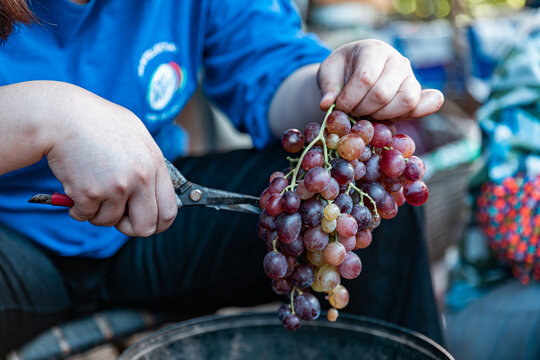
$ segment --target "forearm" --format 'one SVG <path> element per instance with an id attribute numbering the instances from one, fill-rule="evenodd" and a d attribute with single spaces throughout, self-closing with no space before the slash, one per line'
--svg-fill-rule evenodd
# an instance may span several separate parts
<path id="1" fill-rule="evenodd" d="M 302 129 L 308 122 L 319 122 L 323 120 L 324 115 L 319 106 L 321 98 L 321 93 L 317 81 L 317 73 L 319 68 L 319 64 L 312 64 L 303 67 L 297 70 L 286 79 L 279 88 L 274 97 L 270 106 L 269 119 L 271 131 L 276 137 L 280 138 L 285 129 L 295 128 Z"/>
<path id="2" fill-rule="evenodd" d="M 9 85 L 0 87 L 0 174 L 30 165 L 40 160 L 51 145 L 46 126 L 43 121 L 46 103 L 51 89 L 57 86 L 54 82 L 38 81 L 33 81 Z"/>

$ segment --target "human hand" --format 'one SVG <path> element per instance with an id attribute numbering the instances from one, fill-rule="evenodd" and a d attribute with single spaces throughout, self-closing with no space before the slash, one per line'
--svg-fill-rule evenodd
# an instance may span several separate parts
<path id="1" fill-rule="evenodd" d="M 47 122 L 49 145 L 45 152 L 51 169 L 55 175 L 63 184 L 65 193 L 74 200 L 74 205 L 70 210 L 70 216 L 79 221 L 88 221 L 94 225 L 113 226 L 128 236 L 146 236 L 166 230 L 172 223 L 177 213 L 174 189 L 160 150 L 143 124 L 135 115 L 126 109 L 110 102 L 76 86 L 62 83 L 53 85 L 43 102 L 47 102 L 47 112 L 43 115 Z"/>
<path id="2" fill-rule="evenodd" d="M 408 118 L 416 118 L 425 116 L 435 112 L 443 105 L 444 97 L 440 91 L 431 89 L 422 90 L 411 69 L 410 61 L 389 45 L 377 40 L 361 40 L 344 45 L 337 49 L 321 64 L 318 74 L 318 81 L 322 96 L 320 103 L 321 109 L 325 111 L 335 102 L 337 109 L 355 116 L 369 116 L 376 120 Z"/>

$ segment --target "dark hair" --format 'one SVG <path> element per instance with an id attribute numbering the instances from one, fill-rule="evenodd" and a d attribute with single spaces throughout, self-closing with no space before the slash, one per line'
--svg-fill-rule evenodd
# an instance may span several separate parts
<path id="1" fill-rule="evenodd" d="M 21 24 L 28 25 L 34 20 L 33 15 L 28 6 L 26 0 L 0 0 L 0 42 L 5 41 L 17 25 Z"/>

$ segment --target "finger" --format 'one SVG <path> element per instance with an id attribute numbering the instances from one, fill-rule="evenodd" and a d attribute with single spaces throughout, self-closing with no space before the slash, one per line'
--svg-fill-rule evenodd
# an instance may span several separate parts
<path id="1" fill-rule="evenodd" d="M 158 210 L 155 195 L 155 174 L 151 176 L 144 176 L 141 180 L 141 185 L 134 190 L 128 202 L 128 215 L 123 217 L 116 226 L 117 229 L 128 236 L 137 236 L 146 237 L 155 233 L 157 224 Z"/>
<path id="2" fill-rule="evenodd" d="M 378 120 L 399 118 L 404 115 L 408 114 L 416 108 L 420 101 L 421 95 L 421 86 L 414 76 L 411 75 L 405 80 L 392 100 L 383 107 L 375 112 L 371 116 L 372 118 Z"/>
<path id="3" fill-rule="evenodd" d="M 318 81 L 320 90 L 322 95 L 320 105 L 321 110 L 326 111 L 335 101 L 344 83 L 344 79 L 345 59 L 341 56 L 332 56 L 332 55 L 324 61 L 320 66 L 318 72 Z"/>
<path id="4" fill-rule="evenodd" d="M 156 179 L 156 196 L 158 212 L 158 217 L 156 233 L 162 232 L 169 228 L 176 216 L 178 210 L 174 188 L 169 174 L 165 164 L 164 164 L 159 168 Z"/>
<path id="5" fill-rule="evenodd" d="M 96 193 L 83 195 L 80 193 L 76 195 L 74 194 L 69 194 L 66 189 L 66 195 L 70 196 L 74 201 L 74 206 L 70 208 L 69 213 L 72 218 L 78 221 L 84 222 L 94 217 L 99 210 L 101 204 L 102 198 Z"/>
<path id="6" fill-rule="evenodd" d="M 88 220 L 90 223 L 97 226 L 113 226 L 117 224 L 122 218 L 126 210 L 126 198 L 122 196 L 123 197 L 118 197 L 106 199 L 101 205 L 98 211 L 94 217 Z"/>
<path id="7" fill-rule="evenodd" d="M 357 57 L 353 66 L 356 66 L 348 80 L 336 99 L 336 108 L 346 113 L 350 113 L 364 98 L 372 87 L 378 80 L 382 73 L 388 58 L 385 52 L 363 50 Z"/>
<path id="8" fill-rule="evenodd" d="M 443 94 L 439 91 L 434 89 L 427 89 L 421 91 L 421 97 L 419 102 L 415 109 L 411 112 L 410 117 L 415 118 L 419 118 L 434 113 L 440 109 L 444 102 L 444 98 Z"/>
<path id="9" fill-rule="evenodd" d="M 376 82 L 357 106 L 352 110 L 351 114 L 355 116 L 362 116 L 372 114 L 388 104 L 396 95 L 406 78 L 412 74 L 408 60 L 401 56 L 392 56 L 387 62 L 380 76 Z"/>

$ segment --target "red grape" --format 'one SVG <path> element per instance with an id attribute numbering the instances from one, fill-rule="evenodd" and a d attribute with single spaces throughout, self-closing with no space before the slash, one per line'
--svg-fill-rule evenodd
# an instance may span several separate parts
<path id="1" fill-rule="evenodd" d="M 422 180 L 412 181 L 408 181 L 404 184 L 403 189 L 403 194 L 407 202 L 412 205 L 417 206 L 424 204 L 428 199 L 428 195 L 429 195 L 427 187 L 425 183 Z"/>
<path id="2" fill-rule="evenodd" d="M 304 131 L 305 142 L 306 144 L 310 144 L 317 136 L 320 130 L 320 126 L 318 123 L 312 122 L 305 126 Z"/>
<path id="3" fill-rule="evenodd" d="M 330 180 L 330 175 L 327 170 L 321 167 L 316 167 L 309 170 L 304 177 L 304 184 L 307 190 L 314 193 L 319 193 L 325 189 L 328 184 Z"/>
<path id="4" fill-rule="evenodd" d="M 335 134 L 341 137 L 349 133 L 351 129 L 351 124 L 347 114 L 341 111 L 333 111 L 329 116 L 326 124 L 326 128 L 330 134 Z"/>
<path id="5" fill-rule="evenodd" d="M 374 129 L 373 125 L 370 121 L 366 120 L 361 120 L 354 124 L 351 129 L 351 132 L 360 136 L 361 136 L 366 146 L 367 145 L 371 143 L 374 133 Z"/>
<path id="6" fill-rule="evenodd" d="M 374 130 L 374 134 L 372 139 L 370 143 L 373 147 L 381 148 L 389 145 L 392 139 L 392 133 L 390 129 L 384 124 L 378 123 L 373 124 Z"/>
<path id="7" fill-rule="evenodd" d="M 401 175 L 405 169 L 406 163 L 405 165 L 405 160 L 403 156 L 399 151 L 394 149 L 390 149 L 383 152 L 380 162 L 381 169 L 387 176 L 392 177 L 396 177 Z"/>
<path id="8" fill-rule="evenodd" d="M 295 153 L 303 149 L 305 139 L 303 134 L 299 130 L 295 129 L 289 129 L 284 132 L 281 141 L 281 143 L 284 150 L 290 153 Z"/>
<path id="9" fill-rule="evenodd" d="M 344 262 L 337 268 L 341 276 L 346 279 L 353 279 L 357 277 L 360 273 L 362 269 L 362 264 L 360 258 L 353 252 L 348 252 L 345 257 Z"/>
<path id="10" fill-rule="evenodd" d="M 401 152 L 404 158 L 408 158 L 414 153 L 415 149 L 415 144 L 412 138 L 407 135 L 403 134 L 397 134 L 393 136 L 389 146 Z"/>

